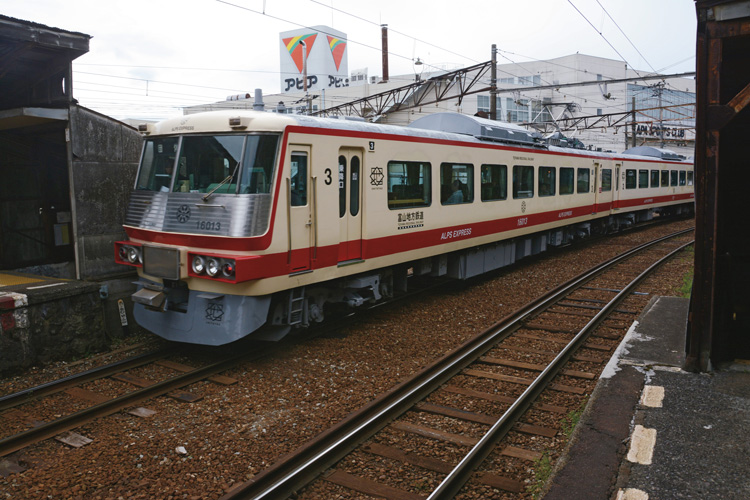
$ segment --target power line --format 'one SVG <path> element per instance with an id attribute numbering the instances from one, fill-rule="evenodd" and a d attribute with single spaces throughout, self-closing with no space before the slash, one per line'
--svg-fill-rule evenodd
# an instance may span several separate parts
<path id="1" fill-rule="evenodd" d="M 653 67 L 646 58 L 639 50 L 622 29 L 600 2 L 601 1 L 597 0 L 596 1 L 605 13 L 612 21 L 618 29 L 628 41 L 631 45 L 642 58 L 649 66 L 654 73 L 658 72 Z"/>
<path id="2" fill-rule="evenodd" d="M 623 61 L 627 63 L 630 68 L 641 78 L 641 74 L 636 70 L 633 67 L 627 60 L 609 41 L 603 34 L 602 32 L 598 30 L 590 20 L 573 4 L 572 0 L 568 0 L 569 3 L 604 40 L 620 57 Z"/>

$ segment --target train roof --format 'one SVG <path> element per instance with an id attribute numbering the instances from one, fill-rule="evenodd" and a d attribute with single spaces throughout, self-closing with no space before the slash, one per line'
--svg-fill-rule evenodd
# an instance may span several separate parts
<path id="1" fill-rule="evenodd" d="M 437 113 L 421 117 L 408 126 L 391 125 L 341 118 L 325 118 L 302 115 L 282 114 L 240 109 L 198 113 L 172 118 L 148 126 L 148 135 L 163 135 L 193 133 L 230 132 L 234 130 L 229 124 L 230 118 L 239 118 L 243 125 L 238 129 L 265 132 L 282 132 L 289 126 L 298 126 L 348 131 L 418 137 L 473 144 L 490 142 L 515 147 L 520 147 L 552 152 L 606 158 L 621 158 L 625 156 L 643 160 L 653 161 L 657 158 L 663 161 L 686 161 L 683 157 L 667 150 L 659 150 L 658 156 L 653 150 L 659 149 L 647 147 L 632 148 L 624 153 L 606 152 L 547 145 L 540 136 L 517 125 L 456 113 Z"/>

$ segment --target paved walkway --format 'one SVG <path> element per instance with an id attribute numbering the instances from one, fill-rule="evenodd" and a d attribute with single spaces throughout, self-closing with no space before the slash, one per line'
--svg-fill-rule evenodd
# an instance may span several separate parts
<path id="1" fill-rule="evenodd" d="M 706 374 L 689 373 L 682 370 L 688 299 L 662 297 L 653 300 L 639 322 L 633 326 L 618 350 L 618 354 L 604 372 L 571 445 L 566 463 L 554 478 L 544 500 L 593 499 L 597 500 L 750 499 L 750 365 L 741 363 Z"/>

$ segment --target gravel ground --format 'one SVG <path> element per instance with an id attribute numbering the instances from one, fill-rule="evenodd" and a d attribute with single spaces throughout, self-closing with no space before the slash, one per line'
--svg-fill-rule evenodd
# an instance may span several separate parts
<path id="1" fill-rule="evenodd" d="M 614 256 L 635 241 L 646 241 L 654 235 L 693 225 L 687 221 L 617 237 L 580 248 L 553 252 L 482 279 L 453 285 L 449 291 L 436 292 L 371 314 L 335 335 L 289 344 L 288 348 L 264 360 L 246 364 L 223 374 L 239 380 L 234 386 L 224 386 L 205 381 L 191 386 L 189 390 L 204 397 L 196 403 L 184 403 L 162 396 L 144 405 L 157 413 L 146 419 L 123 412 L 88 424 L 76 431 L 94 442 L 77 450 L 51 439 L 4 459 L 29 467 L 25 472 L 0 477 L 0 498 L 58 499 L 217 499 L 234 484 L 246 480 L 323 430 L 528 301 L 601 260 Z M 38 368 L 13 379 L 0 380 L 1 395 L 91 366 L 92 362 Z M 692 268 L 692 259 L 678 258 L 668 265 L 653 282 L 658 294 L 673 295 L 682 283 L 683 274 Z M 407 482 L 414 487 L 428 487 L 436 477 L 404 467 L 402 477 L 391 478 L 395 485 Z M 405 437 L 398 430 L 379 439 L 397 442 Z M 340 498 L 366 498 L 341 489 Z M 549 439 L 536 439 L 540 450 L 549 445 Z M 9 424 L 0 415 L 0 436 Z M 511 467 L 501 458 L 497 458 L 496 467 Z M 581 384 L 580 379 L 568 378 L 564 383 Z M 432 416 L 422 412 L 419 417 L 428 421 Z M 354 471 L 359 467 L 356 461 L 348 466 Z M 547 416 L 534 414 L 541 421 Z"/>

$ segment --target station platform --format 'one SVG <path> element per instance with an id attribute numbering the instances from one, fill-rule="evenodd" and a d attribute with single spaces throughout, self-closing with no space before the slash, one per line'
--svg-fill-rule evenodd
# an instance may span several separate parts
<path id="1" fill-rule="evenodd" d="M 680 298 L 658 297 L 652 300 L 637 322 L 633 325 L 604 372 L 574 433 L 563 465 L 558 468 L 544 499 L 549 500 L 590 499 L 603 500 L 750 499 L 750 364 L 740 361 L 720 367 L 709 373 L 691 373 L 683 371 L 685 335 L 689 300 Z"/>
<path id="2" fill-rule="evenodd" d="M 54 361 L 76 359 L 106 348 L 114 328 L 120 328 L 120 319 L 112 292 L 131 284 L 132 279 L 97 282 L 73 280 L 3 270 L 0 274 L 0 374 L 11 374 L 18 370 Z M 108 329 L 108 323 L 114 323 L 114 327 Z"/>

